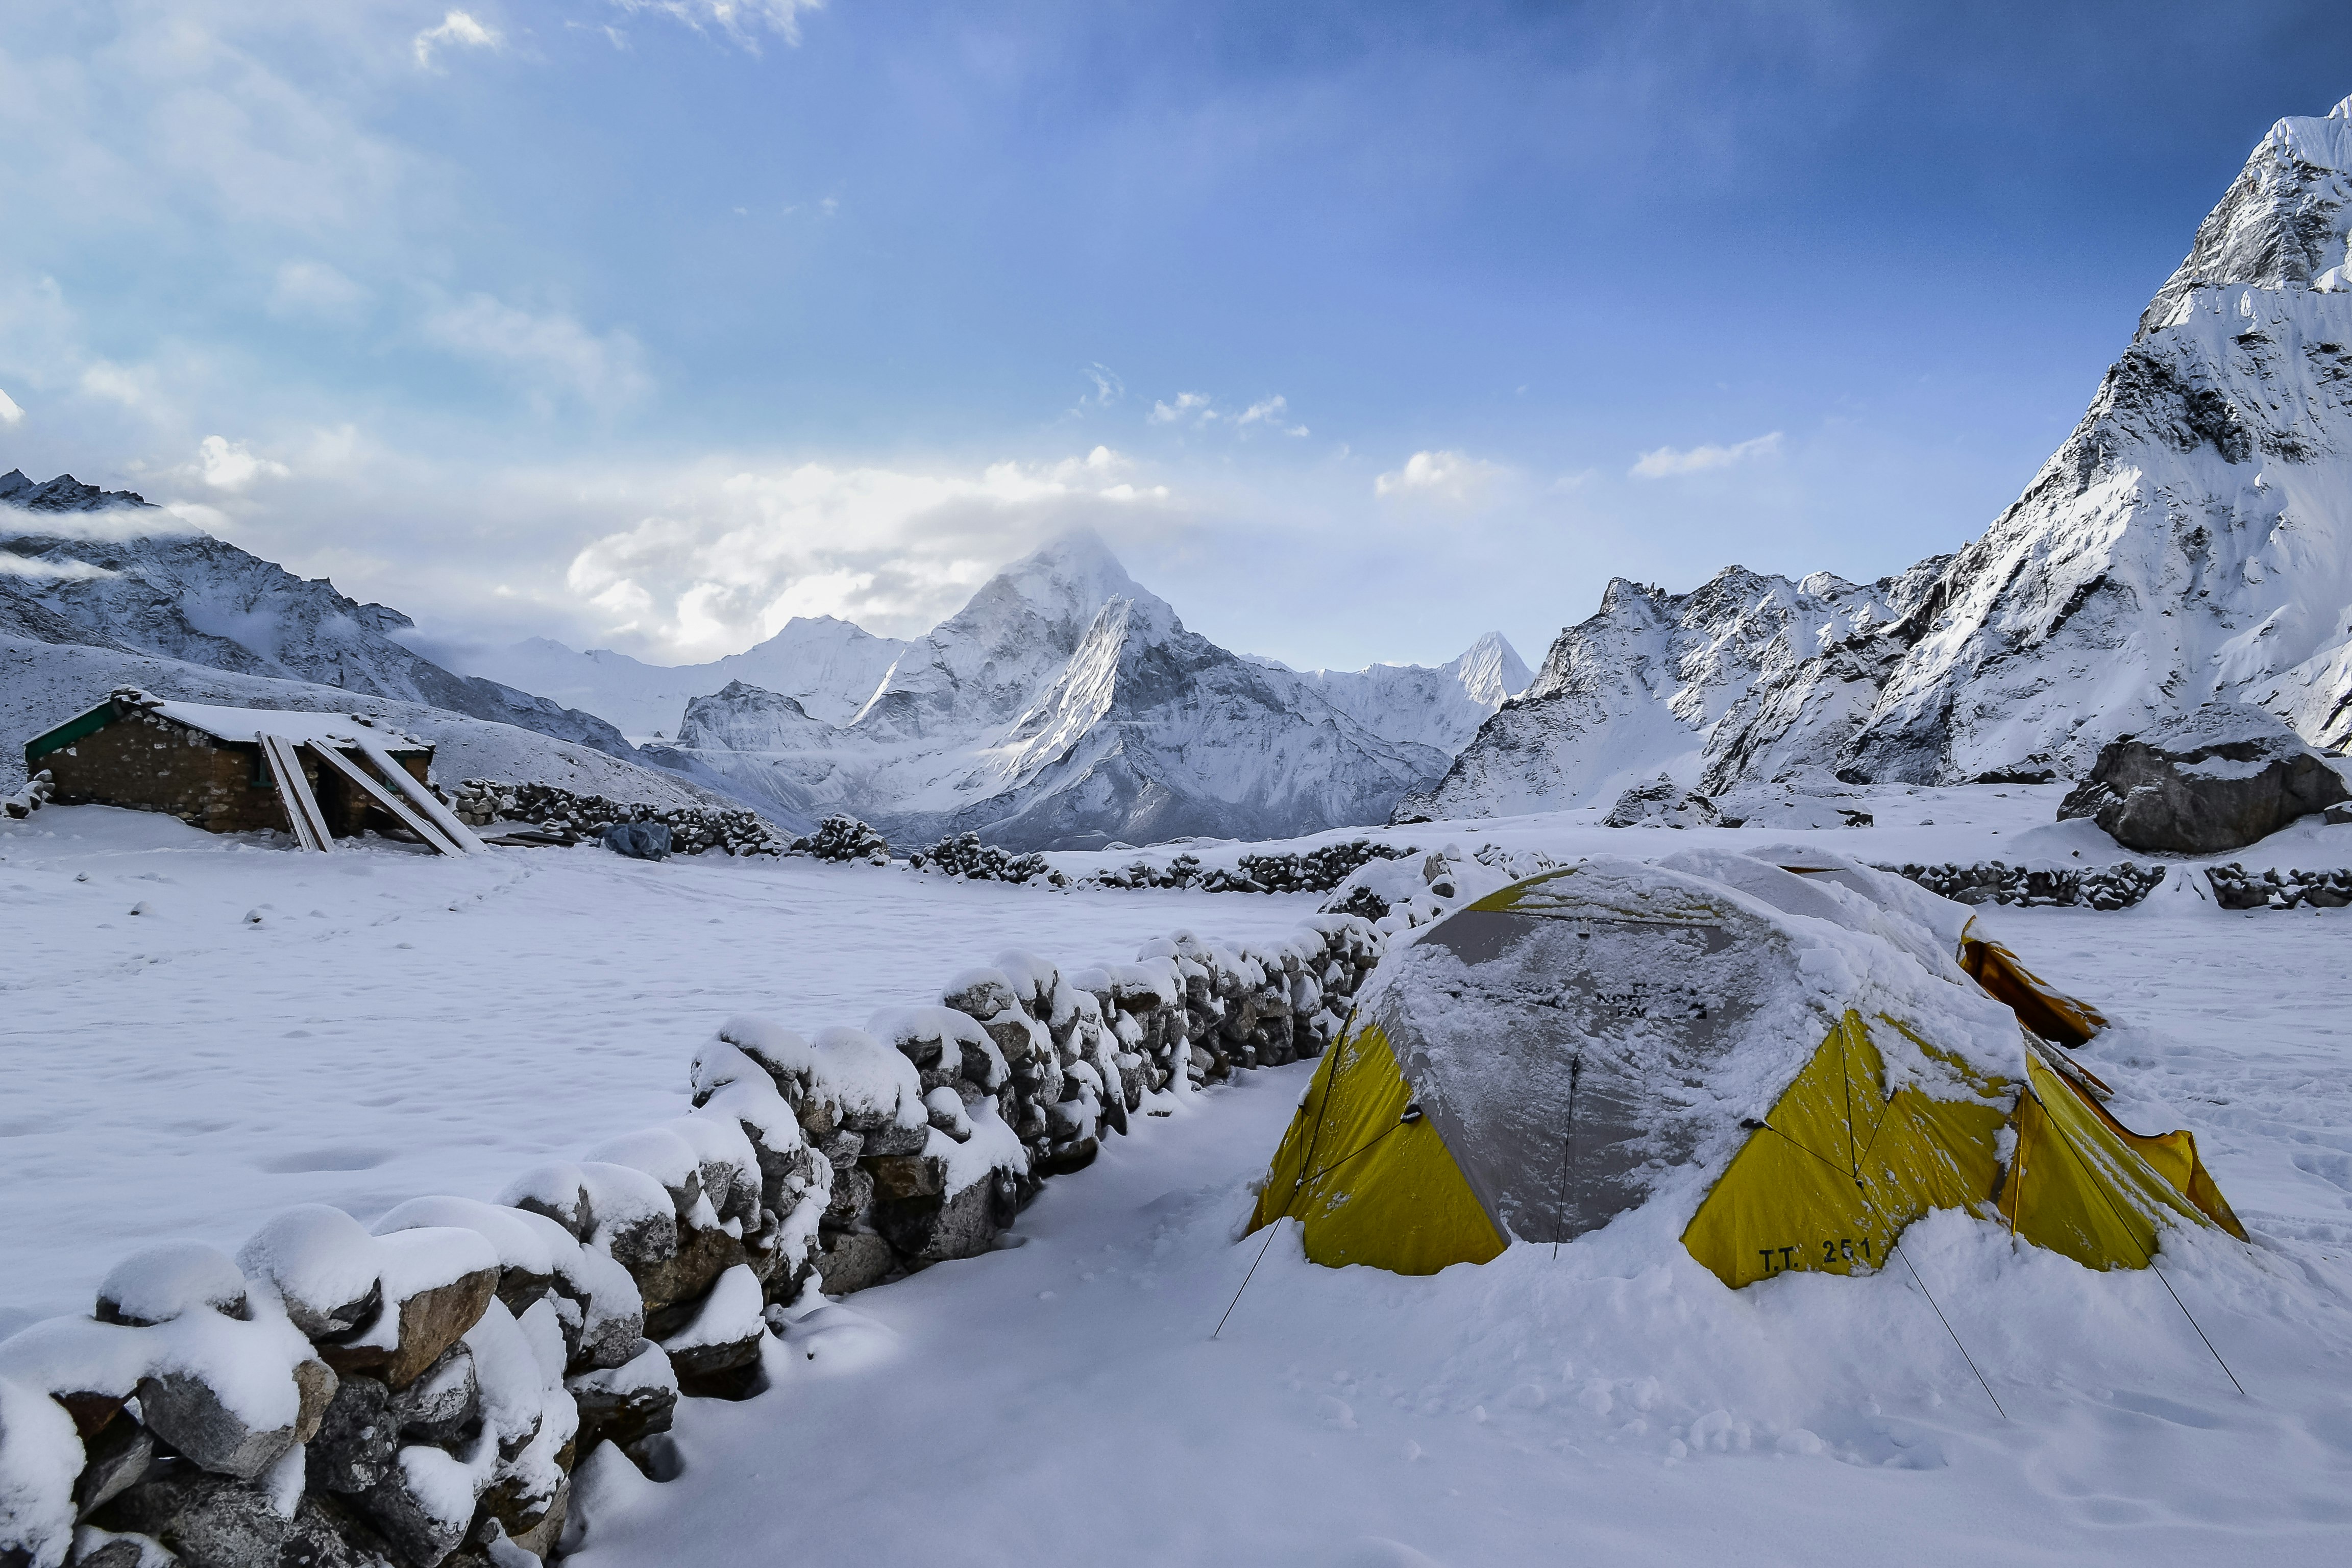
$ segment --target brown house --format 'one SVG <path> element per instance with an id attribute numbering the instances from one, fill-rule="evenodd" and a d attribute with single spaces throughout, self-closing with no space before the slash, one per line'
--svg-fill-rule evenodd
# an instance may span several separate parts
<path id="1" fill-rule="evenodd" d="M 436 849 L 458 854 L 479 846 L 425 785 L 433 747 L 361 715 L 235 708 L 162 700 L 126 687 L 89 710 L 26 743 L 26 773 L 50 773 L 55 805 L 95 804 L 168 813 L 210 832 L 275 830 L 291 833 L 300 847 L 320 850 L 369 829 L 411 833 Z"/>

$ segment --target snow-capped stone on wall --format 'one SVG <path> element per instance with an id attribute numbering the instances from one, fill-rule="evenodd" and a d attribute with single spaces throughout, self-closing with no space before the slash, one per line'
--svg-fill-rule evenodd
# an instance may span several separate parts
<path id="1" fill-rule="evenodd" d="M 1397 809 L 1398 821 L 1511 814 L 1612 801 L 1626 789 L 1664 774 L 1685 787 L 1698 781 L 1710 736 L 1761 675 L 1795 665 L 1825 647 L 1897 617 L 1911 574 L 1863 587 L 1822 573 L 1798 583 L 1734 566 L 1686 595 L 1613 579 L 1596 615 L 1559 634 L 1530 687 L 1488 719 L 1433 791 L 1405 797 Z"/>
<path id="2" fill-rule="evenodd" d="M 1498 632 L 1488 632 L 1451 661 L 1435 667 L 1379 663 L 1356 670 L 1320 669 L 1292 672 L 1327 702 L 1384 740 L 1431 746 L 1450 754 L 1459 752 L 1505 700 L 1524 691 L 1534 678 L 1509 642 Z M 1249 662 L 1287 671 L 1287 667 L 1270 659 L 1252 658 Z"/>
<path id="3" fill-rule="evenodd" d="M 633 751 L 616 730 L 596 717 L 493 681 L 454 675 L 393 638 L 413 623 L 389 605 L 357 604 L 323 579 L 309 580 L 197 530 L 130 492 L 103 492 L 67 475 L 39 486 L 16 486 L 0 508 L 0 629 L 37 641 L 131 650 L 233 673 L 299 681 L 426 706 L 523 728 L 625 757 Z M 103 513 L 108 527 L 79 527 L 79 513 Z"/>
<path id="4" fill-rule="evenodd" d="M 1268 662 L 1242 659 L 1185 628 L 1171 605 L 1135 584 L 1097 537 L 1081 532 L 1055 541 L 992 578 L 959 613 L 907 647 L 864 710 L 844 726 L 826 725 L 783 695 L 740 683 L 693 702 L 680 748 L 745 792 L 801 812 L 848 810 L 906 843 L 969 831 L 1019 850 L 1149 841 L 1181 835 L 1276 837 L 1382 819 L 1399 795 L 1444 771 L 1443 750 L 1385 739 L 1322 699 L 1311 679 Z"/>

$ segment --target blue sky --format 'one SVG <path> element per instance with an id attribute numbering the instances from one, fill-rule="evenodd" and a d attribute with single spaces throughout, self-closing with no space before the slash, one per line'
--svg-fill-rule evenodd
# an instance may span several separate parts
<path id="1" fill-rule="evenodd" d="M 2352 24 L 2340 5 L 918 5 L 885 0 L 479 0 L 303 5 L 238 0 L 16 0 L 0 43 L 0 463 L 134 487 L 229 540 L 413 613 L 446 642 L 541 633 L 672 662 L 743 647 L 793 613 L 837 613 L 903 635 L 950 611 L 991 568 L 1061 527 L 1089 522 L 1199 631 L 1307 665 L 1444 658 L 1497 626 L 1531 659 L 1618 574 L 1688 588 L 1722 565 L 1876 576 L 1979 532 L 2065 435 L 2151 295 L 2266 126 L 2352 93 Z"/>

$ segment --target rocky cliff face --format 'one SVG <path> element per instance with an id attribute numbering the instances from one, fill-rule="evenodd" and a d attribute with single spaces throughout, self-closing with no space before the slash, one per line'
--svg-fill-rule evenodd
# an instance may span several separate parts
<path id="1" fill-rule="evenodd" d="M 1310 678 L 1231 654 L 1185 628 L 1171 606 L 1135 584 L 1097 538 L 1083 533 L 1057 541 L 995 576 L 955 616 L 905 649 L 872 699 L 846 725 L 826 725 L 779 694 L 740 684 L 693 703 L 681 745 L 742 790 L 800 811 L 852 810 L 906 844 L 969 830 L 1017 849 L 1149 841 L 1188 834 L 1271 837 L 1382 819 L 1397 797 L 1443 772 L 1443 751 L 1384 738 L 1319 697 Z"/>
<path id="2" fill-rule="evenodd" d="M 1848 637 L 1896 618 L 1908 577 L 1864 587 L 1822 573 L 1798 583 L 1732 566 L 1689 594 L 1675 595 L 1622 579 L 1612 581 L 1596 615 L 1559 634 L 1528 689 L 1488 719 L 1435 789 L 1402 801 L 1399 820 L 1511 814 L 1608 802 L 1629 786 L 1665 773 L 1685 786 L 1700 776 L 1707 746 L 1722 722 L 1760 680 Z"/>
<path id="3" fill-rule="evenodd" d="M 2352 99 L 2326 119 L 2283 119 L 2257 148 L 2101 384 L 2078 428 L 1986 534 L 1958 555 L 1915 611 L 1889 633 L 1901 656 L 1835 761 L 1874 778 L 1940 782 L 2037 773 L 2078 775 L 2113 738 L 2215 698 L 2250 700 L 2278 713 L 2312 742 L 2336 745 L 2352 734 L 2352 289 L 2344 262 L 2352 197 Z"/>
<path id="4" fill-rule="evenodd" d="M 37 487 L 14 471 L 0 481 L 0 617 L 9 633 L 37 641 L 127 649 L 233 673 L 299 681 L 431 707 L 516 726 L 626 757 L 633 748 L 603 720 L 494 681 L 455 675 L 393 639 L 413 623 L 390 606 L 357 604 L 324 580 L 306 581 L 232 544 L 190 530 L 131 492 L 104 492 L 64 476 Z"/>
<path id="5" fill-rule="evenodd" d="M 1859 593 L 1815 577 L 1795 585 L 1729 573 L 1683 598 L 1613 584 L 1600 615 L 1563 633 L 1528 694 L 1490 719 L 1438 790 L 1403 808 L 1425 816 L 1483 815 L 1593 802 L 1660 770 L 1714 793 L 1809 777 L 1940 784 L 2081 776 L 2109 741 L 2211 700 L 2244 700 L 2268 709 L 2316 745 L 2352 742 L 2352 99 L 2326 117 L 2281 120 L 2255 150 L 2103 381 L 2075 431 L 1980 540 Z M 1757 594 L 1744 619 L 1725 607 Z"/>

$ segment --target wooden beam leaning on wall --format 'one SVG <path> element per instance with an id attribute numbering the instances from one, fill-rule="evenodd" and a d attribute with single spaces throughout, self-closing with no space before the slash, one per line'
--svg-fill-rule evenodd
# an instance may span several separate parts
<path id="1" fill-rule="evenodd" d="M 263 731 L 257 738 L 285 809 L 290 831 L 299 848 L 320 852 L 332 852 L 332 839 L 325 817 L 304 773 L 295 743 L 283 736 Z"/>
<path id="2" fill-rule="evenodd" d="M 465 853 L 438 826 L 426 819 L 334 747 L 312 743 L 308 748 L 322 765 L 331 767 L 436 852 L 454 856 Z"/>
<path id="3" fill-rule="evenodd" d="M 372 735 L 363 732 L 355 737 L 355 745 L 421 816 L 432 821 L 459 854 L 486 849 L 481 840 L 426 787 L 403 768 Z"/>

